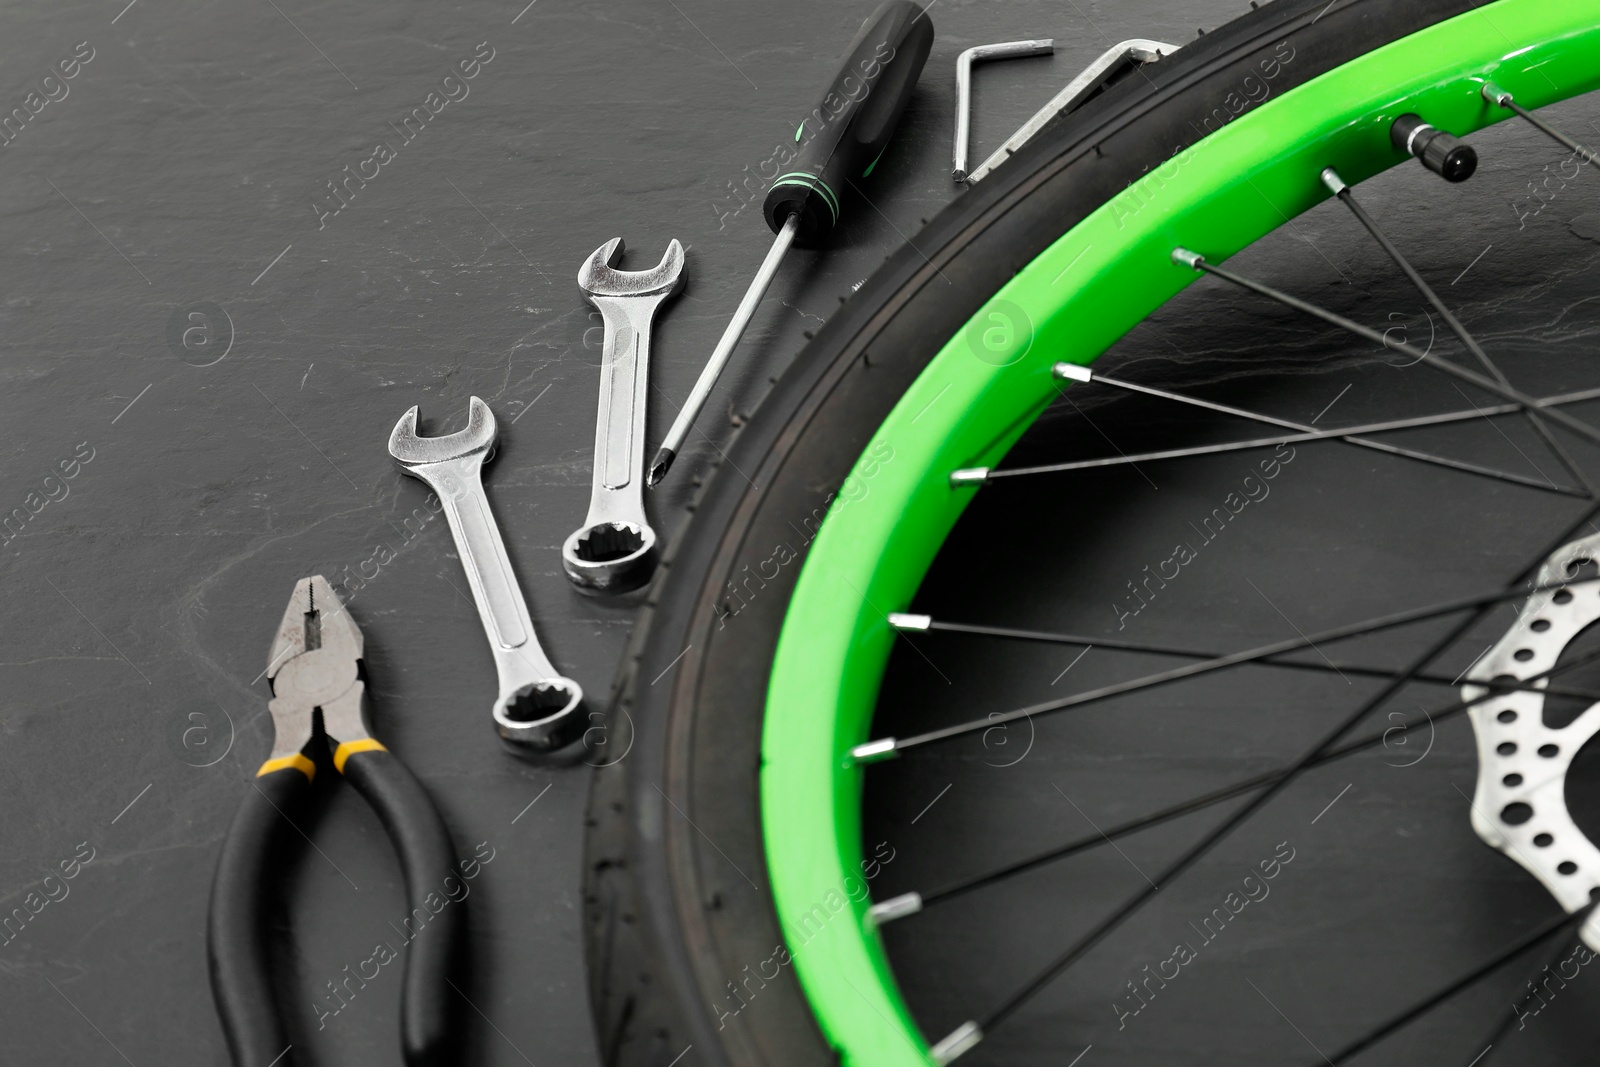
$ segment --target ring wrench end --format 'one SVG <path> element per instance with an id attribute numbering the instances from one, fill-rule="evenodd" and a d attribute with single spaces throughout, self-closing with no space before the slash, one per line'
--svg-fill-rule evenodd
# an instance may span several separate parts
<path id="1" fill-rule="evenodd" d="M 553 753 L 567 747 L 583 736 L 588 720 L 584 712 L 584 694 L 580 685 L 572 679 L 555 675 L 501 693 L 494 707 L 493 716 L 497 731 L 504 740 L 525 751 L 541 754 Z"/>
<path id="2" fill-rule="evenodd" d="M 562 546 L 562 561 L 565 572 L 578 590 L 586 594 L 611 596 L 632 592 L 648 583 L 659 561 L 659 542 L 652 527 L 625 521 L 602 521 L 572 532 Z"/>

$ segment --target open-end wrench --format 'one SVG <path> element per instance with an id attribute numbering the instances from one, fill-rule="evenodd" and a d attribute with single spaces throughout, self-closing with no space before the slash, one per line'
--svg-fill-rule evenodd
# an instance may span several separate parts
<path id="1" fill-rule="evenodd" d="M 389 439 L 389 451 L 406 473 L 427 483 L 440 499 L 496 663 L 499 689 L 492 716 L 502 738 L 541 751 L 553 751 L 575 740 L 584 730 L 582 687 L 558 673 L 541 648 L 481 483 L 481 467 L 497 435 L 497 423 L 487 404 L 473 396 L 466 430 L 443 437 L 420 437 L 417 433 L 418 407 L 414 406 L 399 419 Z"/>
<path id="2" fill-rule="evenodd" d="M 646 519 L 643 501 L 648 362 L 652 320 L 660 305 L 682 290 L 684 255 L 680 242 L 672 240 L 660 263 L 650 270 L 633 272 L 615 269 L 625 247 L 620 237 L 603 244 L 585 261 L 578 274 L 579 287 L 604 317 L 604 336 L 590 506 L 584 525 L 567 538 L 561 551 L 565 572 L 582 592 L 618 595 L 648 583 L 659 558 L 658 538 Z"/>

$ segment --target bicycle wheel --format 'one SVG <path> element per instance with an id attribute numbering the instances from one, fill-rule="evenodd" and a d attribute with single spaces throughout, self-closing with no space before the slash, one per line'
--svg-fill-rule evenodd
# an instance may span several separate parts
<path id="1" fill-rule="evenodd" d="M 1087 364 L 1196 277 L 1170 255 L 1180 244 L 1222 261 L 1328 197 L 1317 175 L 1327 165 L 1354 184 L 1404 160 L 1388 137 L 1395 116 L 1411 111 L 1460 134 L 1508 116 L 1478 94 L 1487 77 L 1538 107 L 1595 87 L 1595 7 L 1503 0 L 1470 11 L 1467 4 L 1272 3 L 1114 87 L 1053 127 L 930 226 L 841 309 L 774 390 L 729 454 L 741 474 L 714 476 L 664 567 L 620 684 L 619 700 L 638 732 L 628 759 L 598 774 L 591 809 L 591 983 L 607 1063 L 666 1063 L 690 1053 L 710 1063 L 930 1063 L 934 1053 L 905 1003 L 862 887 L 885 868 L 885 854 L 862 846 L 863 761 L 850 754 L 868 735 L 896 633 L 887 616 L 908 606 L 974 490 L 949 481 L 958 469 L 995 467 L 1059 392 L 1055 363 Z M 1014 1017 L 1014 998 L 998 998 L 985 1023 Z M 958 1040 L 939 1051 L 944 1062 L 963 1051 Z"/>

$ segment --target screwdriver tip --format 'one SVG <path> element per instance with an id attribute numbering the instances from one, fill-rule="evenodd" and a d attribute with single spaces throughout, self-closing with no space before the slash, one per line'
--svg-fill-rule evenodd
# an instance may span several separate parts
<path id="1" fill-rule="evenodd" d="M 671 466 L 676 456 L 675 450 L 663 447 L 656 454 L 651 464 L 647 477 L 647 485 L 653 488 L 664 478 Z"/>

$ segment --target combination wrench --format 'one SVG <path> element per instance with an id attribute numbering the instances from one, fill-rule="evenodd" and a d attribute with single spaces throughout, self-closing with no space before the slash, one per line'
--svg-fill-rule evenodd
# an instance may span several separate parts
<path id="1" fill-rule="evenodd" d="M 591 498 L 585 524 L 566 538 L 561 551 L 565 573 L 581 591 L 593 594 L 621 594 L 647 584 L 659 559 L 658 537 L 646 519 L 643 499 L 649 348 L 653 319 L 659 307 L 683 288 L 684 253 L 679 241 L 673 239 L 657 267 L 638 272 L 615 269 L 625 247 L 621 237 L 604 244 L 585 261 L 578 274 L 579 287 L 604 318 L 604 334 Z"/>
<path id="2" fill-rule="evenodd" d="M 404 472 L 428 484 L 439 497 L 495 660 L 499 689 L 492 716 L 501 737 L 542 753 L 562 748 L 580 736 L 585 726 L 582 687 L 557 672 L 541 648 L 483 488 L 480 469 L 497 435 L 497 423 L 487 404 L 473 396 L 466 430 L 443 437 L 422 437 L 417 434 L 418 407 L 414 406 L 401 417 L 390 436 L 388 448 Z"/>

